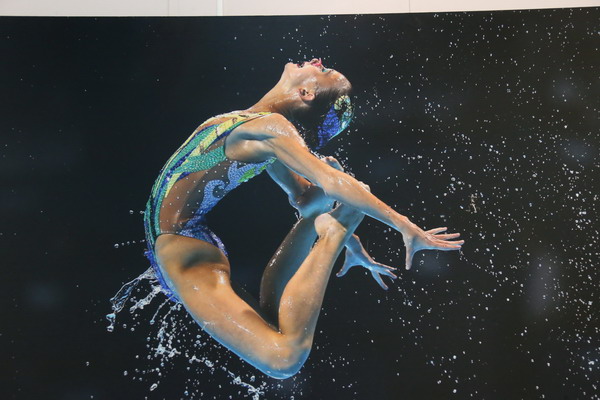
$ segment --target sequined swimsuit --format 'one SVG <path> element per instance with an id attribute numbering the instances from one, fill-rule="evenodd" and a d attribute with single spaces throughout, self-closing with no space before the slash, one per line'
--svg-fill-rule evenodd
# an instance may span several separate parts
<path id="1" fill-rule="evenodd" d="M 167 295 L 173 300 L 178 300 L 166 283 L 157 262 L 154 250 L 156 239 L 160 234 L 169 233 L 195 238 L 211 243 L 227 254 L 222 242 L 205 224 L 205 215 L 229 192 L 263 171 L 270 163 L 275 162 L 274 158 L 258 163 L 246 163 L 228 159 L 225 154 L 225 139 L 235 128 L 244 123 L 263 116 L 270 113 L 249 113 L 234 112 L 214 117 L 203 123 L 170 158 L 162 169 L 152 189 L 151 195 L 147 203 L 144 218 L 147 247 L 146 255 L 150 260 L 158 279 Z"/>

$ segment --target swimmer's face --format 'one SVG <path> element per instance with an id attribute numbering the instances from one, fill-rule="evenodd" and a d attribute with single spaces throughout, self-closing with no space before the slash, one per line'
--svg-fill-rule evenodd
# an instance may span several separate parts
<path id="1" fill-rule="evenodd" d="M 285 82 L 296 87 L 317 87 L 321 89 L 328 89 L 349 87 L 350 84 L 347 78 L 338 71 L 330 68 L 326 68 L 322 63 L 320 59 L 313 59 L 310 61 L 306 61 L 298 63 L 290 63 L 286 64 L 281 79 Z"/>

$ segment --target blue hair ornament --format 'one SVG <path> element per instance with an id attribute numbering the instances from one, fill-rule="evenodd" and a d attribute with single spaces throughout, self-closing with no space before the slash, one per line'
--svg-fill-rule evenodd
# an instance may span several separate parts
<path id="1" fill-rule="evenodd" d="M 334 137 L 347 128 L 351 121 L 353 116 L 353 108 L 349 95 L 343 95 L 338 97 L 327 113 L 322 124 L 318 127 L 317 134 L 319 142 L 317 149 L 321 148 L 326 144 Z"/>

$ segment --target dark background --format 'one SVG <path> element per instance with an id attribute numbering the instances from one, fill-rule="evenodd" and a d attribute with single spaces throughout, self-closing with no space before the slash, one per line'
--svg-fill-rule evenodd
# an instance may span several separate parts
<path id="1" fill-rule="evenodd" d="M 0 260 L 0 392 L 5 399 L 110 399 L 241 398 L 249 394 L 234 378 L 262 388 L 266 399 L 533 398 L 598 398 L 600 344 L 598 271 L 599 83 L 599 8 L 538 11 L 349 16 L 187 18 L 0 18 Z M 219 347 L 181 311 L 173 310 L 160 293 L 143 311 L 119 313 L 114 333 L 106 332 L 109 300 L 122 285 L 148 268 L 143 252 L 142 211 L 152 184 L 164 162 L 197 125 L 212 115 L 250 106 L 277 81 L 285 62 L 315 57 L 343 72 L 354 83 L 357 114 L 351 129 L 321 152 L 336 155 L 356 177 L 370 184 L 374 193 L 425 228 L 448 226 L 467 240 L 462 253 L 425 253 L 416 258 L 413 271 L 399 271 L 400 278 L 384 293 L 366 273 L 354 268 L 344 279 L 331 278 L 310 359 L 297 377 L 284 381 L 271 380 Z M 230 250 L 234 278 L 256 293 L 262 268 L 296 218 L 285 197 L 264 174 L 227 196 L 210 215 L 211 225 Z M 365 221 L 358 232 L 376 260 L 401 267 L 404 257 L 401 237 L 377 222 Z M 173 353 L 160 355 L 166 333 Z M 139 300 L 151 287 L 143 282 L 135 295 Z"/>

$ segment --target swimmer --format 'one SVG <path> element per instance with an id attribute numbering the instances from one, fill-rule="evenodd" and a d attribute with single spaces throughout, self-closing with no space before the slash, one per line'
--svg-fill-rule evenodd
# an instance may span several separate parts
<path id="1" fill-rule="evenodd" d="M 216 116 L 201 124 L 165 164 L 153 187 L 144 218 L 149 257 L 159 281 L 170 298 L 181 303 L 199 325 L 215 339 L 249 363 L 271 377 L 285 379 L 297 373 L 308 357 L 325 291 L 334 263 L 345 246 L 346 260 L 338 275 L 344 275 L 354 264 L 367 268 L 380 286 L 387 288 L 381 276 L 395 278 L 393 268 L 374 262 L 353 233 L 365 215 L 378 220 L 401 233 L 406 250 L 405 268 L 410 269 L 414 253 L 423 250 L 459 250 L 464 241 L 453 240 L 460 234 L 445 234 L 446 227 L 424 231 L 373 195 L 367 186 L 346 173 L 334 158 L 319 159 L 309 148 L 318 149 L 347 127 L 353 115 L 350 97 L 351 83 L 338 71 L 325 67 L 319 58 L 300 63 L 288 63 L 276 85 L 250 108 Z M 257 302 L 232 285 L 226 248 L 221 241 L 206 225 L 205 216 L 227 193 L 265 170 L 286 193 L 301 217 L 288 234 L 266 267 L 261 282 L 260 297 Z"/>

